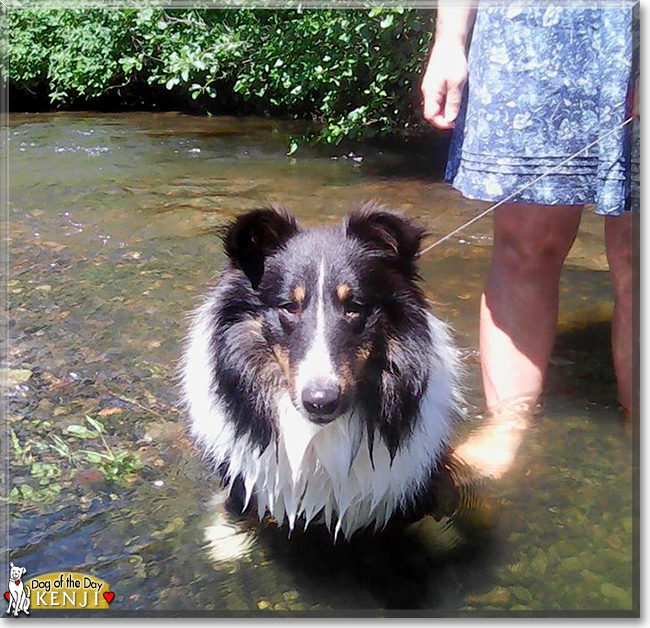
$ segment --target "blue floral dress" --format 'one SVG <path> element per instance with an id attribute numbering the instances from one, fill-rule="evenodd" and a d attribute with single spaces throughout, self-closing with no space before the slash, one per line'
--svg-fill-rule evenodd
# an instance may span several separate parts
<path id="1" fill-rule="evenodd" d="M 468 198 L 490 201 L 503 199 L 624 121 L 630 115 L 633 81 L 638 68 L 638 49 L 633 43 L 633 21 L 638 33 L 638 19 L 634 19 L 631 3 L 621 3 L 621 8 L 566 8 L 538 1 L 532 6 L 518 2 L 504 8 L 479 5 L 469 53 L 469 77 L 464 100 L 454 132 L 445 178 Z M 627 125 L 516 197 L 513 202 L 558 205 L 594 204 L 596 212 L 603 215 L 616 215 L 638 206 L 639 146 L 638 131 Z"/>

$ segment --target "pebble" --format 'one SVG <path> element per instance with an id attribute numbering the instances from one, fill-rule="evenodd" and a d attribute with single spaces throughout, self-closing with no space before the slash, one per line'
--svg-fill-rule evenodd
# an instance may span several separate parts
<path id="1" fill-rule="evenodd" d="M 510 588 L 510 590 L 514 596 L 518 599 L 522 601 L 528 602 L 533 599 L 532 593 L 528 590 L 521 586 L 515 585 Z"/>
<path id="2" fill-rule="evenodd" d="M 74 480 L 79 484 L 91 484 L 101 482 L 105 479 L 101 471 L 97 469 L 86 469 L 79 472 L 74 476 Z"/>
<path id="3" fill-rule="evenodd" d="M 580 573 L 583 579 L 584 580 L 591 585 L 597 584 L 602 578 L 588 569 L 582 569 Z"/>
<path id="4" fill-rule="evenodd" d="M 4 368 L 0 370 L 0 385 L 10 387 L 27 382 L 32 377 L 32 371 L 27 369 L 10 369 Z"/>
<path id="5" fill-rule="evenodd" d="M 497 586 L 485 594 L 476 596 L 472 595 L 466 598 L 469 603 L 494 606 L 505 606 L 510 600 L 511 596 L 507 589 L 503 587 Z"/>
<path id="6" fill-rule="evenodd" d="M 574 545 L 571 541 L 566 540 L 562 540 L 552 546 L 552 550 L 553 548 L 559 556 L 564 557 L 575 556 L 577 551 Z"/>
<path id="7" fill-rule="evenodd" d="M 559 567 L 562 571 L 569 572 L 577 572 L 581 569 L 582 565 L 580 561 L 577 557 L 573 556 L 565 559 L 561 561 Z"/>
<path id="8" fill-rule="evenodd" d="M 292 601 L 298 599 L 299 595 L 298 591 L 292 590 L 288 590 L 290 591 L 286 591 L 283 595 L 283 598 L 287 601 Z"/>
<path id="9" fill-rule="evenodd" d="M 531 566 L 538 574 L 543 575 L 546 571 L 548 564 L 548 560 L 542 549 L 538 549 L 536 554 L 531 562 Z"/>
<path id="10" fill-rule="evenodd" d="M 622 607 L 627 608 L 631 608 L 632 604 L 630 592 L 629 593 L 622 588 L 611 583 L 603 583 L 600 590 L 602 595 L 617 602 Z"/>
<path id="11" fill-rule="evenodd" d="M 103 417 L 112 415 L 124 412 L 124 408 L 116 406 L 112 407 L 110 407 L 104 408 L 98 412 L 98 415 Z"/>

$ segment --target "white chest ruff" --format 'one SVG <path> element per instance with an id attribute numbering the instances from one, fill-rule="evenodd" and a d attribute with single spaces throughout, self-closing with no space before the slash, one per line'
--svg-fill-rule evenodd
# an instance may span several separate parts
<path id="1" fill-rule="evenodd" d="M 398 508 L 407 506 L 435 469 L 446 445 L 459 397 L 457 385 L 458 358 L 445 325 L 430 315 L 429 320 L 435 344 L 431 349 L 431 373 L 421 411 L 410 436 L 402 444 L 391 463 L 388 450 L 379 435 L 375 434 L 371 463 L 364 423 L 353 411 L 324 427 L 316 426 L 296 410 L 287 393 L 280 390 L 276 399 L 279 434 L 263 452 L 254 447 L 247 437 L 237 436 L 224 404 L 211 389 L 211 362 L 208 350 L 208 306 L 198 311 L 192 330 L 184 368 L 184 384 L 192 434 L 216 468 L 226 464 L 229 478 L 243 478 L 247 504 L 254 494 L 260 519 L 268 512 L 281 524 L 286 521 L 291 530 L 301 517 L 307 525 L 318 515 L 336 537 L 341 531 L 347 539 L 357 530 L 370 526 L 381 530 Z"/>

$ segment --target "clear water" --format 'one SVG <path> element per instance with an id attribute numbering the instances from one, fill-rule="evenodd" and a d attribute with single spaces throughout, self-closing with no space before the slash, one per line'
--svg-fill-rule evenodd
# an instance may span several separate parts
<path id="1" fill-rule="evenodd" d="M 32 371 L 29 380 L 8 387 L 9 421 L 20 447 L 10 446 L 10 488 L 27 485 L 42 492 L 12 499 L 8 542 L 12 560 L 27 567 L 30 576 L 66 569 L 91 573 L 109 582 L 116 595 L 110 613 L 138 610 L 223 613 L 263 611 L 373 614 L 386 612 L 621 611 L 639 607 L 633 596 L 633 442 L 617 407 L 608 336 L 613 297 L 604 254 L 601 219 L 587 213 L 563 275 L 560 329 L 543 407 L 528 430 L 512 467 L 499 480 L 470 479 L 462 489 L 461 515 L 437 523 L 432 517 L 406 529 L 335 546 L 318 532 L 287 539 L 286 533 L 248 521 L 233 522 L 235 535 L 220 541 L 211 499 L 216 487 L 186 437 L 175 377 L 188 312 L 222 263 L 221 246 L 211 229 L 270 198 L 284 202 L 305 225 L 339 220 L 358 200 L 376 198 L 425 222 L 435 236 L 447 233 L 486 205 L 465 200 L 442 181 L 438 165 L 445 160 L 437 149 L 352 147 L 361 161 L 342 156 L 350 149 L 302 149 L 294 159 L 285 157 L 287 134 L 296 130 L 291 123 L 255 119 L 199 118 L 170 114 L 44 114 L 11 116 L 9 135 L 9 368 Z M 452 324 L 469 368 L 467 431 L 480 423 L 481 398 L 477 356 L 477 317 L 479 297 L 491 247 L 491 220 L 487 218 L 424 257 L 421 276 L 440 316 Z M 110 483 L 79 458 L 66 459 L 51 448 L 53 433 L 76 450 L 87 446 L 65 432 L 69 425 L 83 424 L 85 414 L 102 420 L 111 449 L 138 453 L 144 467 Z M 248 538 L 248 553 L 240 560 L 224 560 L 224 551 L 236 538 Z M 61 475 L 43 485 L 33 469 L 36 462 L 54 465 Z"/>

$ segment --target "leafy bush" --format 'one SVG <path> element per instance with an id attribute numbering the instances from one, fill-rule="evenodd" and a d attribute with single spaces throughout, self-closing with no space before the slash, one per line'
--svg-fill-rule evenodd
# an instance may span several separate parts
<path id="1" fill-rule="evenodd" d="M 118 106 L 179 104 L 210 112 L 252 113 L 309 118 L 319 122 L 318 138 L 337 144 L 343 138 L 365 138 L 416 129 L 422 124 L 419 114 L 419 77 L 433 33 L 432 12 L 400 9 L 340 10 L 249 10 L 207 9 L 173 10 L 147 8 L 115 10 L 104 9 L 8 10 L 8 67 L 4 68 L 13 92 L 20 91 L 23 96 L 47 93 L 53 106 L 91 106 L 107 102 Z"/>

